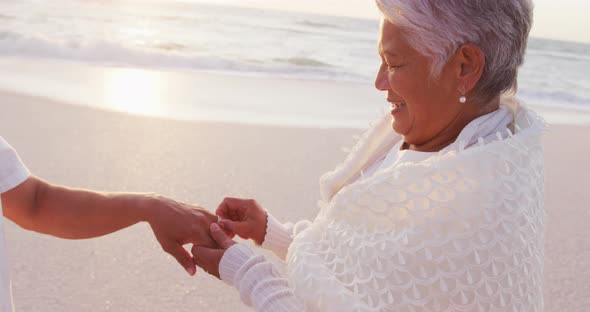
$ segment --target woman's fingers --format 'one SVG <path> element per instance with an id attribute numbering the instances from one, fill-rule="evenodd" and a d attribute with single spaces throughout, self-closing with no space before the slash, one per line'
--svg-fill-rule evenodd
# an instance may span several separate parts
<path id="1" fill-rule="evenodd" d="M 219 264 L 226 250 L 236 243 L 228 237 L 217 224 L 214 223 L 209 227 L 211 236 L 217 244 L 218 248 L 210 248 L 202 246 L 194 245 L 191 250 L 193 257 L 193 263 L 202 268 L 206 272 L 219 278 Z"/>
<path id="2" fill-rule="evenodd" d="M 243 238 L 250 238 L 249 236 L 251 232 L 251 228 L 249 223 L 247 222 L 232 221 L 232 220 L 223 219 L 223 220 L 218 221 L 218 223 L 217 223 L 221 229 L 227 233 L 236 234 Z"/>
<path id="3" fill-rule="evenodd" d="M 225 219 L 230 219 L 236 221 L 238 221 L 244 218 L 245 212 L 247 208 L 246 204 L 247 200 L 235 198 L 225 197 L 218 207 L 215 214 Z"/>
<path id="4" fill-rule="evenodd" d="M 196 265 L 202 269 L 207 273 L 215 276 L 219 278 L 219 263 L 220 257 L 219 255 L 220 251 L 223 256 L 224 249 L 215 249 L 204 247 L 198 246 L 194 246 L 191 251 L 194 257 L 193 260 Z"/>
<path id="5" fill-rule="evenodd" d="M 254 199 L 240 199 L 227 197 L 222 202 L 215 213 L 223 219 L 217 222 L 224 232 L 228 234 L 236 234 L 245 239 L 253 239 L 260 244 L 264 239 L 266 228 L 266 213 Z"/>
<path id="6" fill-rule="evenodd" d="M 211 235 L 218 245 L 220 247 L 223 249 L 226 249 L 236 243 L 228 237 L 217 224 L 213 223 L 210 227 Z"/>

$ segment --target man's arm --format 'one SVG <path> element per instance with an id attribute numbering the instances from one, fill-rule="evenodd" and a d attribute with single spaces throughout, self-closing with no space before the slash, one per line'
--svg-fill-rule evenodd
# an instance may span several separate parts
<path id="1" fill-rule="evenodd" d="M 189 243 L 214 247 L 215 245 L 208 233 L 210 223 L 215 222 L 217 218 L 203 209 L 174 201 L 160 196 L 136 194 L 101 193 L 52 185 L 35 177 L 29 177 L 24 183 L 2 194 L 3 215 L 25 229 L 69 239 L 79 239 L 96 237 L 108 234 L 142 221 L 148 222 L 163 249 L 177 259 L 190 275 L 194 274 L 195 266 L 191 256 L 181 245 Z"/>

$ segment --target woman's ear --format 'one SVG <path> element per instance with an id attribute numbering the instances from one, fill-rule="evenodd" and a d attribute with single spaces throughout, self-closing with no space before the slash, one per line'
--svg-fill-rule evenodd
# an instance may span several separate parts
<path id="1" fill-rule="evenodd" d="M 465 44 L 459 48 L 456 54 L 457 62 L 459 65 L 459 69 L 457 72 L 457 79 L 461 82 L 459 88 L 464 88 L 464 90 L 457 90 L 461 92 L 468 92 L 472 90 L 481 78 L 486 62 L 484 53 L 477 45 L 471 44 Z"/>

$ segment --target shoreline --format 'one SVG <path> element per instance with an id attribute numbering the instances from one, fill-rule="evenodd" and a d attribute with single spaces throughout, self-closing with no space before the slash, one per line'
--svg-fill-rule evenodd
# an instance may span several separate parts
<path id="1" fill-rule="evenodd" d="M 373 85 L 345 82 L 269 77 L 250 77 L 203 72 L 99 66 L 74 62 L 24 58 L 0 58 L 0 90 L 26 95 L 38 96 L 56 101 L 116 111 L 128 112 L 144 116 L 157 116 L 176 120 L 193 121 L 232 122 L 278 126 L 282 125 L 317 128 L 348 128 L 363 129 L 370 122 L 382 115 L 389 104 L 385 101 L 383 93 L 375 91 Z"/>
<path id="2" fill-rule="evenodd" d="M 121 118 L 140 119 L 156 122 L 203 126 L 238 127 L 247 127 L 264 129 L 268 130 L 277 129 L 312 131 L 318 130 L 323 131 L 348 131 L 358 133 L 364 131 L 368 126 L 370 122 L 364 128 L 348 127 L 321 127 L 306 125 L 276 124 L 266 123 L 259 123 L 243 121 L 205 120 L 201 120 L 176 118 L 165 116 L 149 115 L 145 114 L 128 112 L 111 109 L 92 106 L 62 101 L 47 97 L 38 95 L 32 95 L 0 88 L 0 99 L 6 99 L 15 100 L 18 102 L 24 101 L 29 102 L 34 102 L 38 105 L 49 106 L 56 110 L 63 109 L 75 111 L 85 114 L 98 115 L 110 115 L 117 116 Z"/>
<path id="3" fill-rule="evenodd" d="M 12 57 L 0 57 L 0 91 L 27 96 L 33 96 L 76 105 L 182 121 L 215 122 L 306 128 L 336 128 L 363 129 L 386 112 L 389 105 L 385 100 L 385 94 L 375 90 L 372 85 L 356 82 L 321 80 L 308 80 L 284 77 L 253 76 L 171 69 L 147 69 L 94 65 L 69 61 Z M 590 125 L 590 109 L 572 106 L 554 107 L 543 103 L 536 105 L 525 98 L 524 103 L 536 111 L 551 124 Z"/>

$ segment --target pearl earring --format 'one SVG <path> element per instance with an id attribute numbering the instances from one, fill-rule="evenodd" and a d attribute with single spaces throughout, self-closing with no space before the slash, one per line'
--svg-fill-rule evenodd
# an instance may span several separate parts
<path id="1" fill-rule="evenodd" d="M 463 104 L 466 103 L 467 99 L 465 95 L 465 86 L 463 86 L 462 89 L 462 94 L 459 99 L 459 102 Z"/>

